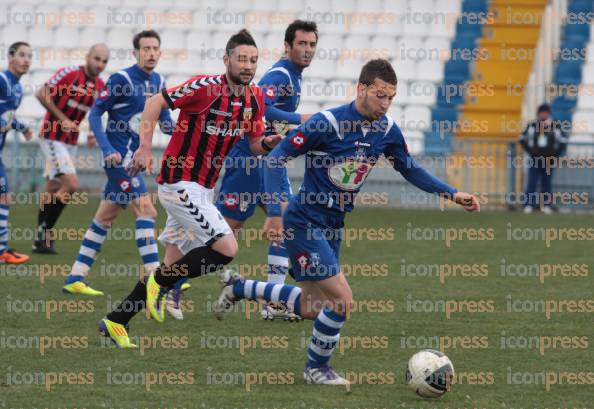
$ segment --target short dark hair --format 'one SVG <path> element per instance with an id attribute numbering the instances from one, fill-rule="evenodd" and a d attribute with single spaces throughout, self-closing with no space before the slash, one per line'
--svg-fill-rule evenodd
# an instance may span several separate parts
<path id="1" fill-rule="evenodd" d="M 296 36 L 296 31 L 301 30 L 307 32 L 311 32 L 315 33 L 316 37 L 316 42 L 318 38 L 317 24 L 313 21 L 306 21 L 298 19 L 292 22 L 286 29 L 285 34 L 284 41 L 288 43 L 291 47 L 292 46 Z"/>
<path id="2" fill-rule="evenodd" d="M 155 38 L 159 41 L 159 45 L 161 44 L 161 40 L 159 34 L 154 30 L 143 30 L 135 35 L 133 39 L 133 45 L 135 50 L 139 50 L 140 48 L 140 40 L 143 38 Z"/>
<path id="3" fill-rule="evenodd" d="M 19 41 L 10 45 L 8 49 L 8 55 L 10 56 L 14 56 L 17 50 L 22 46 L 24 46 L 31 47 L 29 43 L 23 41 Z"/>
<path id="4" fill-rule="evenodd" d="M 545 103 L 544 103 L 540 105 L 537 110 L 537 114 L 541 113 L 542 112 L 546 112 L 550 113 L 551 112 L 551 108 L 549 104 Z"/>
<path id="5" fill-rule="evenodd" d="M 238 46 L 243 45 L 247 45 L 257 47 L 256 43 L 254 39 L 248 30 L 243 29 L 238 32 L 230 37 L 226 45 L 226 54 L 229 56 L 233 49 L 234 49 Z"/>
<path id="6" fill-rule="evenodd" d="M 373 59 L 366 63 L 363 67 L 360 74 L 358 82 L 367 85 L 371 85 L 377 77 L 378 78 L 390 84 L 395 85 L 397 84 L 397 76 L 390 62 L 384 59 Z"/>

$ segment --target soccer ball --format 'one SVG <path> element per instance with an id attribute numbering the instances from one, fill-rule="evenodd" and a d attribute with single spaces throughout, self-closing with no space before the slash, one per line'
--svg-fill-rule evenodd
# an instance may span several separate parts
<path id="1" fill-rule="evenodd" d="M 413 390 L 418 395 L 425 398 L 439 398 L 449 390 L 451 386 L 451 382 L 454 375 L 454 368 L 452 363 L 448 357 L 441 352 L 436 350 L 426 349 L 416 353 L 409 359 L 405 377 L 407 386 Z"/>

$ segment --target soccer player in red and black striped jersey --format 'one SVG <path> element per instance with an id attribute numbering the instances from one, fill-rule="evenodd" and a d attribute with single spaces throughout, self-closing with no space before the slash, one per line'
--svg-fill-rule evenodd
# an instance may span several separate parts
<path id="1" fill-rule="evenodd" d="M 91 47 L 86 57 L 85 65 L 64 67 L 58 70 L 36 93 L 37 98 L 47 111 L 42 123 L 40 133 L 40 146 L 46 160 L 44 176 L 48 179 L 39 212 L 37 234 L 32 252 L 46 254 L 56 254 L 53 241 L 49 240 L 47 232 L 52 229 L 71 196 L 78 188 L 78 181 L 73 157 L 76 152 L 80 124 L 90 110 L 97 96 L 106 85 L 99 76 L 106 66 L 109 58 L 109 49 L 103 44 L 96 44 Z M 96 143 L 94 137 L 91 133 L 88 137 L 88 145 L 92 148 Z"/>
<path id="2" fill-rule="evenodd" d="M 159 199 L 167 214 L 166 226 L 159 239 L 166 247 L 164 263 L 143 281 L 139 282 L 127 298 L 100 323 L 100 331 L 123 347 L 131 347 L 125 327 L 144 302 L 156 322 L 163 322 L 165 293 L 180 279 L 199 277 L 229 263 L 237 253 L 238 245 L 233 232 L 214 204 L 214 187 L 224 160 L 231 147 L 241 138 L 247 137 L 253 154 L 265 154 L 281 140 L 280 135 L 264 136 L 264 103 L 262 90 L 252 82 L 257 67 L 258 51 L 256 44 L 249 32 L 243 30 L 229 38 L 224 59 L 226 70 L 225 74 L 210 76 L 197 76 L 184 83 L 152 97 L 146 103 L 141 121 L 140 145 L 128 167 L 131 176 L 152 167 L 152 136 L 160 111 L 165 108 L 180 109 L 180 114 L 172 137 L 163 155 L 160 173 L 157 178 Z"/>

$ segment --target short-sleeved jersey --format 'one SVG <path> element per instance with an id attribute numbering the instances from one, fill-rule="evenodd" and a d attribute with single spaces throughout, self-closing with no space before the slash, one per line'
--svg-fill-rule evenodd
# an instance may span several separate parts
<path id="1" fill-rule="evenodd" d="M 69 66 L 60 69 L 44 84 L 49 87 L 52 100 L 58 109 L 65 114 L 68 119 L 78 124 L 83 120 L 93 105 L 97 95 L 104 89 L 105 85 L 102 79 L 98 77 L 92 78 L 86 74 L 85 66 Z M 76 145 L 78 140 L 79 132 L 66 132 L 61 129 L 58 118 L 47 111 L 41 124 L 40 137 L 47 139 L 59 141 L 67 144 Z"/>
<path id="2" fill-rule="evenodd" d="M 18 122 L 15 115 L 17 109 L 22 101 L 23 93 L 19 78 L 14 75 L 10 70 L 0 72 L 0 150 L 3 148 L 5 141 L 8 129 L 18 129 Z"/>
<path id="3" fill-rule="evenodd" d="M 265 108 L 272 107 L 288 112 L 294 113 L 298 108 L 300 100 L 301 90 L 302 70 L 300 69 L 288 59 L 281 59 L 274 64 L 264 75 L 259 81 L 258 86 L 263 89 Z M 242 137 L 230 154 L 230 156 L 252 156 L 254 155 L 249 146 L 249 141 Z M 266 134 L 276 134 L 275 125 L 265 113 L 267 124 L 267 129 Z M 301 120 L 297 120 L 292 124 L 299 124 Z"/>
<path id="4" fill-rule="evenodd" d="M 356 196 L 370 172 L 382 155 L 387 158 L 394 168 L 415 185 L 429 192 L 454 194 L 456 190 L 437 179 L 418 166 L 409 154 L 402 133 L 391 117 L 385 115 L 377 120 L 371 121 L 360 114 L 353 103 L 317 113 L 289 135 L 268 155 L 265 173 L 265 187 L 271 198 L 279 195 L 274 186 L 279 186 L 283 167 L 278 166 L 288 158 L 306 154 L 304 180 L 297 197 L 299 203 L 317 205 L 343 212 L 349 212 L 353 209 Z M 276 208 L 268 215 L 280 214 Z"/>
<path id="5" fill-rule="evenodd" d="M 139 146 L 139 136 L 141 116 L 147 99 L 165 89 L 165 82 L 163 76 L 156 72 L 147 73 L 136 64 L 113 74 L 109 77 L 104 90 L 100 93 L 93 106 L 91 116 L 101 117 L 103 113 L 108 112 L 108 120 L 104 132 L 113 150 L 118 152 L 122 156 L 124 166 Z M 103 132 L 102 125 L 95 126 L 91 123 L 92 130 L 97 135 Z M 169 110 L 164 110 L 162 114 L 169 116 Z M 106 154 L 114 152 L 104 152 Z"/>
<path id="6" fill-rule="evenodd" d="M 204 76 L 199 75 L 178 86 L 161 92 L 171 109 L 180 109 L 179 117 L 171 139 L 164 153 L 157 182 L 171 184 L 180 181 L 194 181 L 207 188 L 214 187 L 225 158 L 233 146 L 244 134 L 251 138 L 260 138 L 264 133 L 263 108 L 264 104 L 262 91 L 254 83 L 244 87 L 243 95 L 239 96 L 230 93 L 225 75 Z"/>

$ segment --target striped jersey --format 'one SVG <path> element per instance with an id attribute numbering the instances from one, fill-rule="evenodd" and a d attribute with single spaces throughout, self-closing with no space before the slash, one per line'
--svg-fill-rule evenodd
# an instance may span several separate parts
<path id="1" fill-rule="evenodd" d="M 225 158 L 231 149 L 244 134 L 252 138 L 258 138 L 264 135 L 265 127 L 263 116 L 264 104 L 263 92 L 254 83 L 244 87 L 243 95 L 237 96 L 230 93 L 225 74 L 220 75 L 197 76 L 178 86 L 161 92 L 171 109 L 180 108 L 179 117 L 171 139 L 163 155 L 160 172 L 156 182 L 172 184 L 181 181 L 194 181 L 207 188 L 213 188 L 223 165 Z"/>
<path id="2" fill-rule="evenodd" d="M 57 108 L 66 115 L 67 118 L 76 123 L 79 124 L 90 110 L 98 93 L 104 89 L 105 85 L 102 79 L 98 77 L 92 78 L 87 75 L 84 66 L 68 66 L 58 70 L 45 84 L 50 88 L 50 94 L 53 101 Z M 47 111 L 43 120 L 40 132 L 40 137 L 61 142 L 72 145 L 76 145 L 78 140 L 79 132 L 66 132 L 62 130 L 58 118 Z"/>

